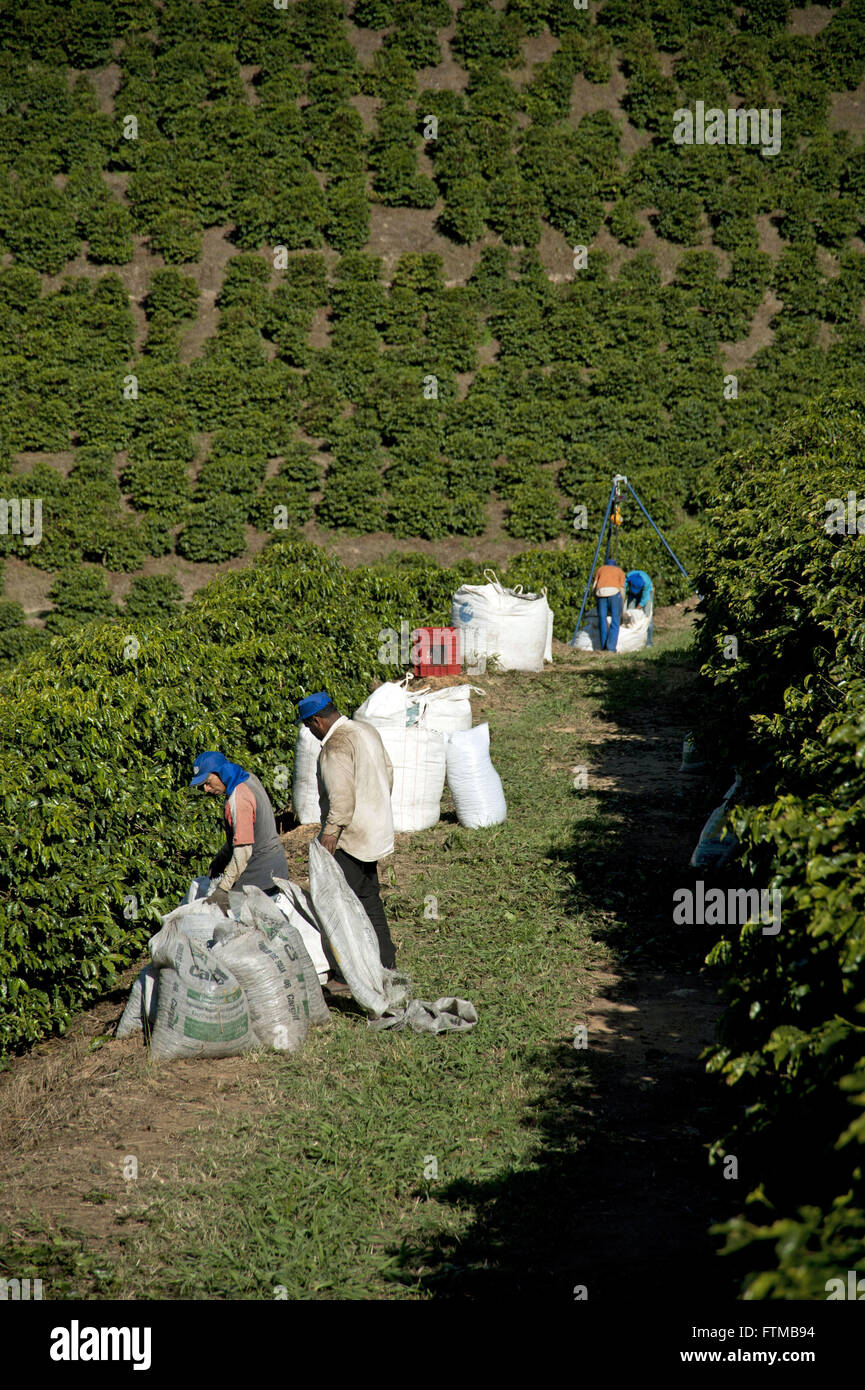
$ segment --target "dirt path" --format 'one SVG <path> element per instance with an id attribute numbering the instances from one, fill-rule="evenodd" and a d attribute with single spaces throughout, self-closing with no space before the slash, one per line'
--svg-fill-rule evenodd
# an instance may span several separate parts
<path id="1" fill-rule="evenodd" d="M 563 701 L 563 717 L 548 733 L 573 733 L 573 767 L 587 768 L 586 797 L 597 798 L 601 810 L 578 829 L 566 865 L 575 878 L 574 910 L 585 910 L 587 896 L 598 913 L 599 960 L 584 981 L 592 992 L 581 1014 L 586 1037 L 574 1036 L 544 1059 L 550 1084 L 531 1110 L 540 1141 L 535 1167 L 493 1184 L 461 1187 L 453 1198 L 474 1204 L 477 1219 L 456 1248 L 444 1244 L 424 1256 L 437 1269 L 423 1284 L 439 1298 L 562 1297 L 562 1289 L 585 1287 L 593 1302 L 657 1296 L 659 1287 L 678 1289 L 686 1270 L 696 1297 L 735 1299 L 736 1290 L 707 1228 L 726 1214 L 720 1166 L 709 1168 L 707 1146 L 720 1130 L 718 1086 L 706 1075 L 699 1053 L 711 1042 L 720 1007 L 715 988 L 702 971 L 705 946 L 671 924 L 671 888 L 694 879 L 687 863 L 704 819 L 709 786 L 679 773 L 682 745 L 693 717 L 694 671 L 681 667 L 618 665 L 600 653 L 588 658 L 571 657 L 558 671 L 579 680 L 580 701 Z M 683 605 L 662 612 L 655 634 L 690 626 L 693 611 Z M 562 764 L 550 762 L 551 776 L 562 777 Z M 607 830 L 599 842 L 599 821 Z"/>
<path id="2" fill-rule="evenodd" d="M 609 844 L 594 843 L 598 820 L 574 843 L 575 910 L 584 910 L 587 893 L 610 929 L 602 932 L 602 965 L 588 977 L 592 996 L 585 1010 L 588 1048 L 566 1045 L 550 1061 L 552 1108 L 540 1123 L 548 1138 L 540 1173 L 515 1176 L 514 1189 L 478 1202 L 478 1217 L 463 1254 L 505 1241 L 515 1268 L 498 1270 L 491 1282 L 528 1289 L 551 1279 L 560 1292 L 562 1270 L 602 1296 L 614 1297 L 624 1270 L 649 1277 L 712 1261 L 706 1229 L 719 1180 L 708 1177 L 702 1141 L 711 1107 L 699 1052 L 710 1039 L 718 1008 L 714 992 L 699 974 L 700 955 L 688 941 L 672 941 L 663 893 L 680 878 L 701 816 L 682 802 L 677 766 L 689 711 L 690 671 L 643 663 L 637 676 L 632 663 L 613 672 L 607 659 L 579 657 L 556 643 L 565 660 L 552 673 L 589 698 L 576 701 L 578 717 L 555 731 L 574 734 L 574 761 L 588 765 L 589 790 L 608 811 Z M 67 1036 L 51 1040 L 10 1061 L 0 1079 L 0 1147 L 5 1159 L 0 1225 L 9 1227 L 12 1244 L 39 1236 L 59 1242 L 72 1231 L 85 1236 L 95 1264 L 110 1264 L 147 1218 L 146 1209 L 184 1161 L 184 1135 L 200 1135 L 275 1101 L 278 1059 L 246 1057 L 151 1066 L 138 1039 L 111 1039 L 126 993 L 121 990 L 79 1016 Z M 525 1185 L 534 1182 L 547 1189 L 551 1221 L 520 1228 L 519 1211 L 538 1210 L 537 1193 L 526 1203 Z M 292 876 L 302 880 L 306 846 L 314 831 L 303 827 L 285 837 Z M 416 873 L 409 836 L 400 836 L 395 857 L 397 879 L 407 881 Z M 658 631 L 685 626 L 691 617 L 680 607 L 658 613 Z M 616 679 L 630 681 L 634 698 L 624 709 L 616 707 Z M 451 1296 L 450 1281 L 429 1280 L 436 1293 Z M 484 1294 L 472 1285 L 460 1284 L 458 1296 Z M 652 873 L 642 873 L 639 858 L 651 855 Z"/>

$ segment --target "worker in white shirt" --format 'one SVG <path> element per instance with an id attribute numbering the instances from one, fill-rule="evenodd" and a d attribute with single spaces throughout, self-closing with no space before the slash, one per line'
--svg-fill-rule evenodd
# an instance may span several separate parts
<path id="1" fill-rule="evenodd" d="M 382 966 L 393 969 L 396 957 L 379 891 L 378 860 L 394 850 L 394 834 L 391 798 L 393 767 L 375 726 L 341 715 L 326 692 L 320 690 L 298 702 L 298 723 L 302 722 L 321 743 L 317 774 L 322 821 L 320 843 L 338 862 L 348 883 L 364 907 L 376 934 Z"/>

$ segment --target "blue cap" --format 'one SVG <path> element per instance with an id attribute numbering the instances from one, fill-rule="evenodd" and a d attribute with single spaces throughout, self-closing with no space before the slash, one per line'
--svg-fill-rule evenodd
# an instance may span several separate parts
<path id="1" fill-rule="evenodd" d="M 206 752 L 198 755 L 195 761 L 193 771 L 195 775 L 188 785 L 197 786 L 201 785 L 212 772 L 219 772 L 224 761 L 223 755 L 218 752 Z"/>
<path id="2" fill-rule="evenodd" d="M 298 718 L 295 722 L 299 724 L 315 715 L 331 703 L 331 696 L 326 691 L 319 691 L 301 699 L 297 706 Z"/>

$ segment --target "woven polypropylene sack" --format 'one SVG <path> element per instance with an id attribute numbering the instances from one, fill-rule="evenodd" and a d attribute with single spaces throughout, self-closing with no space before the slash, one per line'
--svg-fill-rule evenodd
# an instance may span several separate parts
<path id="1" fill-rule="evenodd" d="M 401 976 L 381 965 L 378 942 L 373 928 L 364 908 L 348 884 L 339 865 L 317 839 L 309 847 L 310 893 L 317 917 L 328 940 L 339 969 L 354 997 L 373 1017 L 379 1017 L 388 1009 L 399 1006 L 405 999 L 407 991 Z"/>
<path id="2" fill-rule="evenodd" d="M 157 991 L 159 970 L 151 964 L 147 964 L 139 973 L 134 982 L 126 1005 L 115 1034 L 116 1038 L 123 1038 L 144 1030 L 146 1024 L 148 1035 L 152 1030 L 155 1022 L 157 1009 Z"/>
<path id="3" fill-rule="evenodd" d="M 452 733 L 471 728 L 472 720 L 471 693 L 485 693 L 476 686 L 463 684 L 411 696 L 412 702 L 418 709 L 419 721 L 426 730 L 442 733 L 447 738 Z"/>
<path id="4" fill-rule="evenodd" d="M 278 906 L 278 899 L 271 899 L 260 890 L 249 888 L 241 915 L 241 920 L 261 932 L 283 961 L 297 997 L 302 1015 L 313 1025 L 327 1025 L 330 1021 L 330 1013 L 323 995 L 316 966 L 307 949 L 304 937 L 295 924 L 300 915 L 295 908 L 291 916 Z M 289 881 L 274 880 L 280 887 Z"/>
<path id="5" fill-rule="evenodd" d="M 288 885 L 271 900 L 282 913 L 284 917 L 299 933 L 320 982 L 325 981 L 330 973 L 331 965 L 327 958 L 321 933 L 310 904 L 306 903 L 300 895 L 303 891 L 287 880 L 275 880 L 277 886 Z"/>
<path id="6" fill-rule="evenodd" d="M 544 594 L 545 602 L 547 606 L 547 628 L 544 655 L 544 661 L 552 663 L 552 641 L 553 635 L 554 615 Z"/>
<path id="7" fill-rule="evenodd" d="M 638 609 L 628 609 L 623 612 L 617 641 L 616 654 L 629 653 L 646 647 L 648 638 L 649 620 L 643 611 Z M 577 635 L 577 640 L 574 645 L 577 649 L 588 650 L 590 646 L 585 642 L 584 633 L 588 635 L 592 650 L 600 650 L 600 631 L 598 613 L 595 609 L 589 614 L 584 626 Z"/>
<path id="8" fill-rule="evenodd" d="M 157 950 L 161 966 L 158 987 L 157 1015 L 150 1046 L 151 1056 L 162 1059 L 196 1056 L 223 1057 L 250 1050 L 257 1045 L 250 1027 L 249 1008 L 243 989 L 225 965 L 202 942 L 191 940 L 173 924 L 163 930 Z"/>
<path id="9" fill-rule="evenodd" d="M 385 682 L 378 686 L 357 709 L 352 717 L 374 723 L 379 727 L 386 724 L 402 728 L 408 721 L 408 708 L 412 698 L 406 690 L 407 682 L 410 677 L 406 677 L 400 682 Z"/>
<path id="10" fill-rule="evenodd" d="M 227 923 L 218 928 L 212 954 L 227 966 L 244 990 L 249 1007 L 250 1026 L 258 1044 L 280 1051 L 297 1052 L 302 1048 L 309 1028 L 309 1017 L 301 1001 L 298 986 L 289 970 L 285 954 L 256 927 L 237 926 Z"/>
<path id="11" fill-rule="evenodd" d="M 292 787 L 292 808 L 300 824 L 319 823 L 321 818 L 317 778 L 317 767 L 321 744 L 307 728 L 304 724 L 300 724 L 296 740 Z"/>
<path id="12" fill-rule="evenodd" d="M 502 670 L 542 671 L 548 645 L 549 607 L 545 594 L 523 593 L 521 585 L 511 589 L 502 585 L 492 571 L 485 571 L 485 577 L 489 576 L 490 582 L 481 586 L 463 585 L 452 596 L 451 625 L 462 631 L 464 648 L 484 654 L 487 659 L 495 657 Z"/>
<path id="13" fill-rule="evenodd" d="M 215 929 L 224 919 L 224 914 L 220 907 L 203 899 L 197 899 L 191 903 L 183 904 L 162 918 L 162 929 L 173 926 L 177 927 L 192 939 L 203 941 L 212 940 Z M 152 946 L 155 936 L 151 941 L 151 956 L 153 955 Z"/>
<path id="14" fill-rule="evenodd" d="M 376 727 L 393 766 L 393 780 L 391 802 L 395 832 L 414 832 L 429 828 L 438 823 L 446 773 L 445 738 L 443 733 L 425 728 L 423 721 L 406 728 L 367 719 Z"/>
<path id="15" fill-rule="evenodd" d="M 480 828 L 501 823 L 506 819 L 507 807 L 501 780 L 492 763 L 489 750 L 489 724 L 483 723 L 470 730 L 452 735 L 447 744 L 447 780 L 454 802 L 459 823 L 468 828 Z"/>

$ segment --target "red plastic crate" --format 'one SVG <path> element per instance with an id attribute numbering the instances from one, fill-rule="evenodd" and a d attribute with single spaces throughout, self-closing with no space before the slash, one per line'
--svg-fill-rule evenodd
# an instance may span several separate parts
<path id="1" fill-rule="evenodd" d="M 419 628 L 414 630 L 414 657 L 413 666 L 415 678 L 460 674 L 462 668 L 460 630 L 450 627 L 440 628 Z"/>

